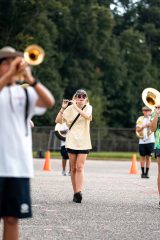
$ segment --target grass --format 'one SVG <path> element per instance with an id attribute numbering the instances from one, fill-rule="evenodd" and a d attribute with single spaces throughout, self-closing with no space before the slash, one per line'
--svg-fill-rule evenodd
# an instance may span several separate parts
<path id="1" fill-rule="evenodd" d="M 137 152 L 93 152 L 91 151 L 88 156 L 87 159 L 91 159 L 106 160 L 131 160 L 134 153 L 135 155 L 136 153 L 137 160 L 139 160 L 139 153 Z M 61 157 L 60 152 L 56 151 L 55 152 L 51 152 L 51 158 L 56 158 L 61 159 Z M 33 154 L 35 158 L 37 155 L 37 153 L 35 152 Z"/>
<path id="2" fill-rule="evenodd" d="M 106 159 L 126 160 L 130 160 L 132 158 L 133 154 L 136 154 L 137 158 L 139 157 L 139 154 L 135 152 L 90 152 L 90 155 L 89 153 L 88 158 L 97 159 L 103 159 L 101 160 L 105 159 L 108 160 Z"/>

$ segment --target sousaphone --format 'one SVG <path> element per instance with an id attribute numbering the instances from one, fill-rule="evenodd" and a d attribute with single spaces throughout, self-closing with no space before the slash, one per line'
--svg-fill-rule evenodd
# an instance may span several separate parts
<path id="1" fill-rule="evenodd" d="M 56 137 L 60 140 L 65 141 L 67 132 L 68 132 L 68 128 L 67 127 L 65 128 L 64 129 L 63 124 L 57 123 L 55 126 L 55 133 Z"/>
<path id="2" fill-rule="evenodd" d="M 153 111 L 155 107 L 155 106 L 160 104 L 160 92 L 157 90 L 153 88 L 147 88 L 143 90 L 142 95 L 142 99 L 145 105 L 151 109 Z"/>

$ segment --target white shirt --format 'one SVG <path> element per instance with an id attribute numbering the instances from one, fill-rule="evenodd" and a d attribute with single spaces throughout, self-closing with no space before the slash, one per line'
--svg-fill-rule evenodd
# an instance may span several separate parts
<path id="1" fill-rule="evenodd" d="M 143 131 L 144 138 L 143 139 L 139 139 L 139 144 L 143 144 L 154 143 L 155 141 L 154 132 L 152 133 L 148 136 L 148 128 L 144 128 Z M 142 116 L 137 119 L 137 123 L 136 125 L 138 128 L 138 126 L 142 127 L 149 124 L 150 122 L 150 117 L 144 117 Z"/>
<path id="2" fill-rule="evenodd" d="M 9 177 L 33 177 L 33 168 L 32 147 L 31 128 L 30 124 L 30 120 L 35 113 L 36 108 L 35 107 L 38 96 L 35 90 L 31 87 L 27 87 L 28 96 L 29 100 L 29 109 L 27 123 L 25 121 L 25 117 L 26 95 L 24 89 L 18 85 L 8 87 L 4 87 L 0 92 L 0 135 L 1 133 L 0 142 L 0 177 L 6 176 Z M 26 134 L 28 130 L 28 136 Z"/>

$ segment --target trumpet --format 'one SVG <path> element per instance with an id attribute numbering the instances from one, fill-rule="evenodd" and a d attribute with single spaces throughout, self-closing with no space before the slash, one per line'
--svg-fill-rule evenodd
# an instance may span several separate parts
<path id="1" fill-rule="evenodd" d="M 21 64 L 29 63 L 27 64 L 32 65 L 34 65 L 35 66 L 41 64 L 43 62 L 45 55 L 45 53 L 43 49 L 38 45 L 32 44 L 34 45 L 29 45 L 25 50 L 23 54 L 23 58 L 24 58 Z M 24 79 L 23 73 L 22 75 L 21 73 L 17 75 L 17 78 L 21 83 Z"/>
<path id="2" fill-rule="evenodd" d="M 42 63 L 44 59 L 45 55 L 45 53 L 43 49 L 39 46 L 34 44 L 35 45 L 30 45 L 25 49 L 24 54 L 24 61 L 28 63 L 30 65 L 38 65 Z"/>

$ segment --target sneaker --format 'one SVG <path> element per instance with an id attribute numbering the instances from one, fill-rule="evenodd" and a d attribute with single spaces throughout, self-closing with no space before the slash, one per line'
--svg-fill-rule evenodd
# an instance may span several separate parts
<path id="1" fill-rule="evenodd" d="M 74 193 L 73 198 L 73 202 L 77 203 L 75 202 L 77 202 L 76 193 Z"/>
<path id="2" fill-rule="evenodd" d="M 63 169 L 62 174 L 64 176 L 66 176 L 66 173 Z"/>
<path id="3" fill-rule="evenodd" d="M 145 178 L 150 178 L 149 175 L 150 174 L 145 174 Z"/>
<path id="4" fill-rule="evenodd" d="M 71 172 L 69 171 L 68 170 L 67 176 L 71 176 Z"/>
<path id="5" fill-rule="evenodd" d="M 74 193 L 73 198 L 73 202 L 77 203 L 81 203 L 82 199 L 82 193 L 80 192 L 76 192 L 78 193 Z"/>
<path id="6" fill-rule="evenodd" d="M 145 174 L 141 174 L 141 178 L 146 178 L 146 175 Z"/>

